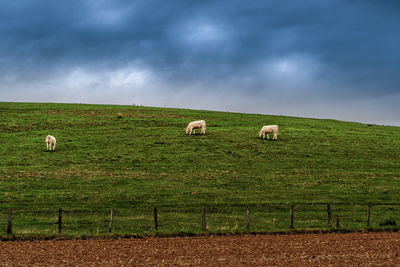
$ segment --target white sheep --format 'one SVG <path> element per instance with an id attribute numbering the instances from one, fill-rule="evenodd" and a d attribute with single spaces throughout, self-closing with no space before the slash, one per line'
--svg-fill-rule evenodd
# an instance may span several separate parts
<path id="1" fill-rule="evenodd" d="M 50 135 L 47 135 L 46 139 L 47 151 L 54 151 L 56 146 L 56 138 Z"/>
<path id="2" fill-rule="evenodd" d="M 192 130 L 194 135 L 195 133 L 195 129 L 200 128 L 201 128 L 200 134 L 205 134 L 206 128 L 206 122 L 204 120 L 200 120 L 198 121 L 194 121 L 189 123 L 185 130 L 186 134 L 192 134 Z"/>
<path id="3" fill-rule="evenodd" d="M 278 125 L 269 125 L 267 126 L 263 126 L 260 131 L 258 135 L 261 139 L 261 135 L 265 140 L 265 135 L 267 135 L 267 139 L 269 140 L 269 133 L 274 133 L 273 140 L 277 140 L 278 130 Z"/>

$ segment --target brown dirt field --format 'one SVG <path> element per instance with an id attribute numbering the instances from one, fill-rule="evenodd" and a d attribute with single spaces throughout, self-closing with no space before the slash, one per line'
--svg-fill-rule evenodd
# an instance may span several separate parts
<path id="1" fill-rule="evenodd" d="M 175 265 L 218 266 L 323 266 L 331 265 L 338 266 L 379 266 L 400 266 L 400 233 L 350 233 L 346 234 L 265 235 L 220 236 L 204 237 L 151 238 L 139 239 L 93 240 L 15 241 L 0 242 L 0 266 L 24 265 L 37 266 L 56 266 L 60 265 L 87 266 Z"/>

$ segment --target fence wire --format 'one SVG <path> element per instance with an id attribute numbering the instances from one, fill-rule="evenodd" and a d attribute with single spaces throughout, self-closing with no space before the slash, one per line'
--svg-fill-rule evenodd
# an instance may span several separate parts
<path id="1" fill-rule="evenodd" d="M 232 233 L 250 231 L 256 232 L 285 231 L 290 230 L 290 205 L 285 203 L 271 203 L 259 204 L 253 205 L 248 205 L 249 213 L 247 213 L 247 205 L 219 205 L 169 206 L 122 208 L 113 207 L 113 214 L 111 231 L 116 234 L 127 235 L 141 234 L 146 235 L 157 233 L 197 233 L 202 232 L 202 208 L 205 208 L 205 219 L 206 231 L 211 232 Z M 293 229 L 300 230 L 322 230 L 339 228 L 346 229 L 389 228 L 397 228 L 400 220 L 400 204 L 393 203 L 385 204 L 370 204 L 370 216 L 368 220 L 368 204 L 330 204 L 331 210 L 331 226 L 329 221 L 327 204 L 317 203 L 294 203 L 294 210 Z M 101 235 L 108 234 L 110 230 L 110 207 L 91 207 L 78 209 L 62 209 L 61 233 L 72 235 Z M 18 235 L 35 235 L 40 234 L 49 235 L 58 234 L 59 228 L 59 210 L 48 208 L 26 209 L 12 209 L 12 233 Z M 8 211 L 3 209 L 0 214 L 0 223 L 3 236 L 7 234 L 8 222 Z M 154 209 L 157 208 L 157 219 L 158 229 L 156 232 Z"/>

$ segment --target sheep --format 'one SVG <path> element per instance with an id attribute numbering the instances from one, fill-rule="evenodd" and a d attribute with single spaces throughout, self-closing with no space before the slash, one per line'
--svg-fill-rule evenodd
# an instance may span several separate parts
<path id="1" fill-rule="evenodd" d="M 261 139 L 261 135 L 265 140 L 265 135 L 267 135 L 267 139 L 269 140 L 269 133 L 274 133 L 273 140 L 277 140 L 278 130 L 278 125 L 269 125 L 267 126 L 263 126 L 260 131 L 258 135 Z"/>
<path id="2" fill-rule="evenodd" d="M 47 151 L 54 151 L 56 146 L 56 138 L 50 135 L 47 135 L 46 139 Z"/>
<path id="3" fill-rule="evenodd" d="M 195 129 L 197 128 L 201 128 L 200 134 L 205 134 L 206 128 L 206 122 L 204 120 L 200 120 L 198 121 L 194 121 L 189 123 L 185 130 L 186 134 L 192 134 L 192 130 L 194 135 L 195 133 Z"/>

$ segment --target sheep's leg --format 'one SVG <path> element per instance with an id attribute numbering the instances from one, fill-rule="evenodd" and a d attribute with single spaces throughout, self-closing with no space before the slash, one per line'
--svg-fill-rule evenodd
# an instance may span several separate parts
<path id="1" fill-rule="evenodd" d="M 267 133 L 267 140 L 269 140 L 269 133 Z"/>
<path id="2" fill-rule="evenodd" d="M 273 139 L 276 140 L 277 140 L 277 134 L 275 132 L 274 135 Z"/>
<path id="3" fill-rule="evenodd" d="M 47 147 L 46 151 L 49 151 L 49 143 L 46 143 L 46 147 Z"/>
<path id="4" fill-rule="evenodd" d="M 265 138 L 265 133 L 263 133 L 263 141 Z"/>
<path id="5" fill-rule="evenodd" d="M 190 128 L 189 136 L 190 134 L 191 136 L 193 129 L 194 128 Z"/>
<path id="6" fill-rule="evenodd" d="M 193 133 L 195 136 L 195 129 L 193 129 Z"/>

